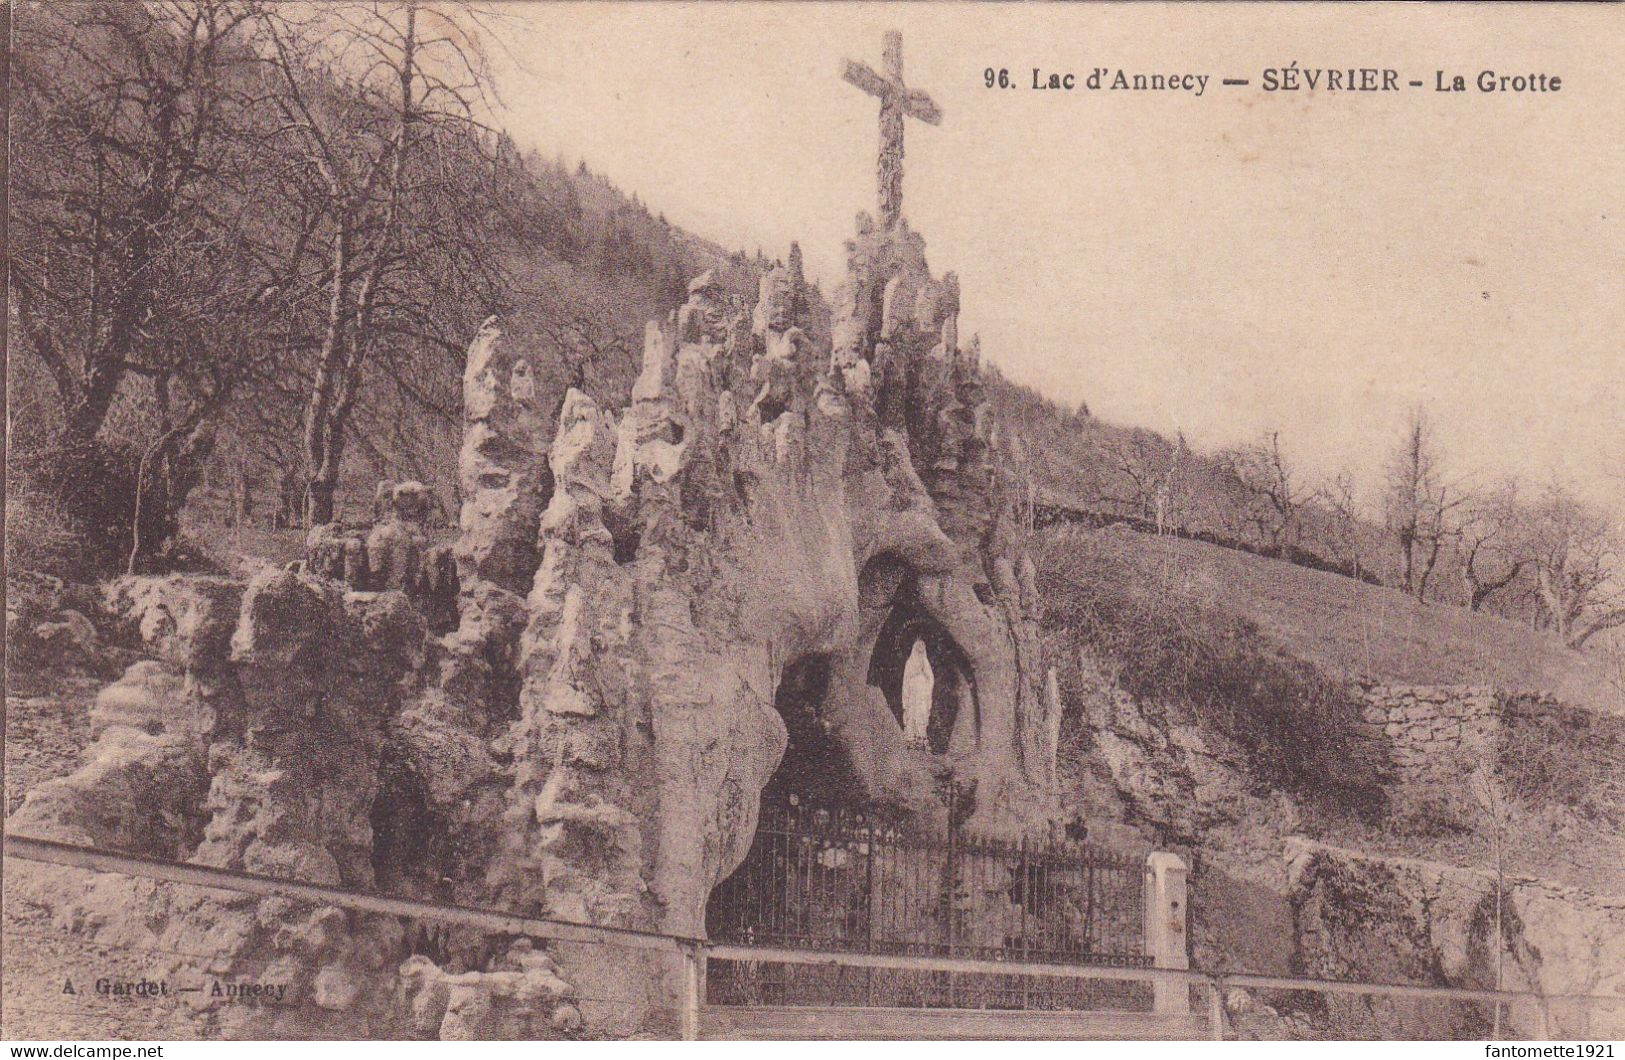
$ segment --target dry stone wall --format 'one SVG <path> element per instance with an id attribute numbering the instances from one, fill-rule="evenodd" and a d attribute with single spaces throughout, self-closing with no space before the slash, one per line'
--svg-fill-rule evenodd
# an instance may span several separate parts
<path id="1" fill-rule="evenodd" d="M 1563 867 L 1589 886 L 1512 875 L 1504 891 L 1501 948 L 1495 944 L 1495 877 L 1493 871 L 1335 847 L 1292 836 L 1307 824 L 1292 798 L 1260 787 L 1239 751 L 1178 706 L 1140 702 L 1110 681 L 1095 659 L 1082 657 L 1074 692 L 1090 732 L 1086 752 L 1072 770 L 1077 798 L 1089 807 L 1091 833 L 1116 820 L 1161 844 L 1192 844 L 1196 955 L 1207 967 L 1335 979 L 1481 987 L 1494 985 L 1495 952 L 1504 948 L 1505 986 L 1549 995 L 1547 1028 L 1554 1037 L 1617 1037 L 1625 1019 L 1625 1001 L 1582 1001 L 1557 995 L 1584 993 L 1625 997 L 1625 899 L 1614 890 L 1621 880 L 1618 860 L 1579 872 L 1590 845 L 1606 860 L 1617 843 L 1625 797 L 1625 720 L 1566 706 L 1547 695 L 1458 686 L 1363 685 L 1356 688 L 1362 709 L 1354 743 L 1383 782 L 1387 812 L 1368 822 L 1373 837 L 1391 832 L 1411 843 L 1437 833 L 1458 858 L 1460 836 L 1489 831 L 1488 812 L 1472 793 L 1474 772 L 1489 770 L 1491 793 L 1522 822 L 1575 823 Z M 1235 990 L 1226 997 L 1226 1013 L 1237 1037 L 1481 1038 L 1490 1034 L 1491 1010 L 1479 1004 Z M 1510 1012 L 1511 1034 L 1535 1036 L 1542 1013 L 1527 1003 Z M 1284 863 L 1265 853 L 1284 840 Z"/>
<path id="2" fill-rule="evenodd" d="M 1556 802 L 1585 817 L 1606 817 L 1615 828 L 1625 825 L 1625 720 L 1564 704 L 1545 693 L 1507 692 L 1480 686 L 1424 686 L 1366 683 L 1357 688 L 1362 713 L 1354 745 L 1387 791 L 1390 813 L 1416 829 L 1480 829 L 1486 810 L 1473 793 L 1475 774 L 1488 770 L 1515 795 L 1531 803 Z"/>
<path id="3" fill-rule="evenodd" d="M 1495 768 L 1501 734 L 1503 697 L 1493 689 L 1480 686 L 1434 686 L 1363 684 L 1358 689 L 1361 717 L 1356 745 L 1388 792 L 1391 812 L 1409 818 L 1428 818 L 1447 825 L 1470 826 L 1477 818 L 1469 782 L 1476 771 Z"/>

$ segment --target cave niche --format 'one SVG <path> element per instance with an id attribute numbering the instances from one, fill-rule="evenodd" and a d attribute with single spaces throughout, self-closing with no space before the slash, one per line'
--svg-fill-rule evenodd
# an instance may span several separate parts
<path id="1" fill-rule="evenodd" d="M 899 727 L 908 732 L 908 719 L 905 714 L 904 680 L 908 662 L 917 645 L 923 646 L 932 676 L 929 714 L 921 744 L 934 755 L 952 755 L 974 749 L 980 725 L 973 672 L 968 656 L 943 626 L 921 604 L 913 577 L 906 577 L 898 583 L 878 631 L 870 657 L 867 682 L 882 693 Z"/>

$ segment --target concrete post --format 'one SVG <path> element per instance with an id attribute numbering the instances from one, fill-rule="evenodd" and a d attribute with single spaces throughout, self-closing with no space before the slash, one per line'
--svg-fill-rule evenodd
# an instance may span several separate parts
<path id="1" fill-rule="evenodd" d="M 705 960 L 704 950 L 700 944 L 687 944 L 682 946 L 683 972 L 680 1028 L 681 1040 L 694 1041 L 699 1039 L 701 1034 L 701 994 L 702 964 Z"/>
<path id="2" fill-rule="evenodd" d="M 1156 968 L 1189 970 L 1188 948 L 1187 867 L 1179 856 L 1170 852 L 1154 851 L 1147 856 L 1145 874 L 1145 950 Z M 1186 983 L 1154 982 L 1154 1012 L 1159 1015 L 1189 1016 L 1189 989 Z"/>

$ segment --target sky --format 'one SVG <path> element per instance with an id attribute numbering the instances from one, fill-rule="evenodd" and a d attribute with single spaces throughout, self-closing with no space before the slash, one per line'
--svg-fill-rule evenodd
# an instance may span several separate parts
<path id="1" fill-rule="evenodd" d="M 521 146 L 586 164 L 678 225 L 723 245 L 781 257 L 799 240 L 811 275 L 833 290 L 857 212 L 875 207 L 876 102 L 838 77 L 844 57 L 879 65 L 883 31 L 904 32 L 905 77 L 944 109 L 940 128 L 908 122 L 904 214 L 925 239 L 933 270 L 957 272 L 962 284 L 961 334 L 981 333 L 984 355 L 1010 377 L 1107 420 L 1177 431 L 1208 450 L 1279 430 L 1284 451 L 1311 479 L 1351 470 L 1373 495 L 1382 462 L 1413 407 L 1426 407 L 1454 475 L 1487 483 L 1510 473 L 1536 485 L 1560 476 L 1625 514 L 1625 63 L 1625 16 L 1617 7 L 925 4 L 521 4 L 502 6 L 496 64 L 502 119 Z M 1426 86 L 1389 93 L 1262 91 L 1265 69 L 1387 67 Z M 1203 91 L 1033 91 L 1033 71 L 1208 74 Z M 1557 93 L 1480 93 L 1470 87 L 1482 70 L 1561 76 Z M 1467 78 L 1469 92 L 1434 92 L 1435 71 Z M 1016 89 L 985 88 L 987 68 L 1008 68 Z M 1220 87 L 1221 77 L 1248 77 L 1250 87 Z"/>

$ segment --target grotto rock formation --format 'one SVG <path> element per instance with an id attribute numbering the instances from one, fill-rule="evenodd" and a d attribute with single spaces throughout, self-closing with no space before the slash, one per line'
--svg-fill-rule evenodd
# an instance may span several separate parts
<path id="1" fill-rule="evenodd" d="M 399 681 L 417 666 L 427 634 L 420 615 L 401 593 L 348 592 L 342 585 L 292 571 L 266 571 L 245 588 L 217 578 L 121 579 L 109 591 L 109 606 L 138 634 L 147 655 L 99 695 L 92 721 L 99 733 L 79 771 L 35 788 L 7 822 L 9 833 L 363 890 L 373 886 L 371 819 L 387 719 L 399 709 Z M 58 923 L 163 964 L 153 972 L 196 980 L 223 978 L 281 984 L 275 1005 L 214 1005 L 204 992 L 185 1010 L 196 1025 L 175 1033 L 243 1037 L 387 1035 L 394 1030 L 402 929 L 397 921 L 289 900 L 156 884 L 137 878 L 32 864 L 7 873 L 8 900 L 24 899 L 49 908 Z"/>
<path id="2" fill-rule="evenodd" d="M 708 891 L 742 860 L 754 833 L 759 796 L 776 778 L 815 798 L 840 794 L 886 805 L 921 827 L 941 826 L 940 785 L 953 782 L 972 794 L 971 828 L 1010 836 L 1045 827 L 1052 789 L 1054 724 L 1017 571 L 1023 568 L 975 353 L 957 345 L 957 281 L 931 277 L 919 237 L 902 225 L 883 231 L 862 218 L 836 305 L 834 350 L 816 350 L 796 318 L 805 301 L 794 268 L 766 274 L 753 313 L 724 313 L 712 277 L 696 279 L 686 304 L 663 326 L 650 325 L 631 406 L 618 421 L 581 392 L 567 396 L 550 457 L 554 489 L 540 521 L 541 560 L 529 593 L 517 661 L 520 689 L 510 748 L 515 768 L 499 850 L 488 873 L 493 898 L 508 908 L 699 935 Z M 901 728 L 902 669 L 916 643 L 928 651 L 935 679 L 931 747 L 910 747 Z"/>
<path id="3" fill-rule="evenodd" d="M 377 485 L 374 507 L 375 522 L 364 529 L 337 523 L 317 525 L 307 536 L 303 570 L 322 577 L 338 580 L 359 591 L 402 591 L 424 612 L 432 629 L 442 631 L 455 623 L 458 579 L 451 548 L 431 544 L 429 521 L 436 502 L 427 487 L 416 481 L 397 483 L 386 481 Z"/>
<path id="4" fill-rule="evenodd" d="M 819 344 L 796 259 L 762 277 L 754 307 L 733 306 L 713 274 L 694 279 L 683 307 L 645 332 L 644 363 L 629 406 L 618 418 L 583 392 L 567 393 L 550 447 L 540 445 L 528 367 L 488 321 L 471 350 L 467 374 L 458 627 L 431 643 L 414 692 L 392 723 L 383 770 L 391 808 L 414 827 L 385 824 L 374 859 L 392 890 L 535 915 L 701 936 L 708 894 L 746 855 L 764 790 L 879 804 L 911 828 L 942 828 L 944 784 L 968 794 L 969 829 L 1012 837 L 1049 825 L 1058 698 L 1045 697 L 1026 572 L 974 350 L 958 347 L 956 281 L 931 277 L 920 240 L 902 224 L 884 232 L 862 219 L 833 323 L 834 349 Z M 674 968 L 612 947 L 550 945 L 550 973 L 580 989 L 572 1003 L 588 1033 L 627 1034 L 670 1018 Z M 473 988 L 507 959 L 492 940 L 454 933 L 435 965 L 415 964 L 416 997 L 440 998 L 438 982 Z M 918 643 L 936 674 L 926 745 L 911 747 L 902 732 L 902 669 Z"/>
<path id="5" fill-rule="evenodd" d="M 466 369 L 460 539 L 450 551 L 430 547 L 421 487 L 407 483 L 381 491 L 378 524 L 313 532 L 305 562 L 242 585 L 211 578 L 125 579 L 108 602 L 146 657 L 100 696 L 97 741 L 79 772 L 36 789 L 8 823 L 15 832 L 233 869 L 582 922 L 703 936 L 706 899 L 750 849 L 764 792 L 878 806 L 906 828 L 944 827 L 943 787 L 955 786 L 968 830 L 1011 838 L 1048 828 L 1052 817 L 1058 696 L 1045 694 L 1030 575 L 973 344 L 958 343 L 958 282 L 930 275 L 921 240 L 901 222 L 883 229 L 860 217 L 826 346 L 795 254 L 762 278 L 755 306 L 735 306 L 712 274 L 694 279 L 684 306 L 646 332 L 642 373 L 621 416 L 571 390 L 548 446 L 529 365 L 488 321 L 473 342 Z M 210 969 L 285 983 L 285 1004 L 197 1009 L 198 1034 L 532 1036 L 673 1031 L 674 966 L 612 946 L 548 945 L 322 907 L 34 867 L 32 898 L 102 942 L 217 956 Z M 933 673 L 924 741 L 903 737 L 903 669 L 920 650 Z"/>

